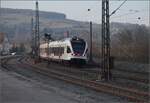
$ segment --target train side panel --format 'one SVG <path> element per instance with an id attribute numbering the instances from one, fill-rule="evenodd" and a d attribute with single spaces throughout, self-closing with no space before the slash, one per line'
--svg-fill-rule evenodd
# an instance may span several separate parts
<path id="1" fill-rule="evenodd" d="M 81 46 L 77 44 L 79 43 L 74 44 L 76 43 L 73 44 L 70 40 L 72 39 L 69 39 L 65 41 L 58 41 L 50 42 L 48 46 L 48 43 L 41 44 L 40 47 L 40 57 L 46 59 L 48 59 L 56 61 L 64 61 L 77 62 L 75 61 L 82 62 L 82 61 L 86 62 L 87 58 L 87 49 L 88 47 L 86 41 L 84 45 L 86 46 L 82 49 L 84 50 L 80 50 L 80 48 Z"/>

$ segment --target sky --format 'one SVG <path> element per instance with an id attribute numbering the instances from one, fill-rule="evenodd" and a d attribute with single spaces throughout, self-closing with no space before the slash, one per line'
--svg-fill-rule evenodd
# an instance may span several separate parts
<path id="1" fill-rule="evenodd" d="M 92 22 L 100 24 L 101 22 L 101 0 L 60 0 L 39 0 L 39 9 L 42 11 L 47 11 L 58 12 L 66 14 L 67 18 L 70 19 L 82 21 L 92 21 Z M 149 9 L 150 1 L 148 0 L 127 0 L 123 6 L 114 14 L 110 17 L 110 21 L 113 22 L 132 23 L 149 25 L 149 15 L 150 17 L 149 11 L 150 13 Z M 1 0 L 1 7 L 4 8 L 26 9 L 31 9 L 35 10 L 35 1 L 31 0 Z M 116 9 L 124 0 L 110 0 L 110 13 Z M 87 10 L 90 9 L 90 11 Z"/>

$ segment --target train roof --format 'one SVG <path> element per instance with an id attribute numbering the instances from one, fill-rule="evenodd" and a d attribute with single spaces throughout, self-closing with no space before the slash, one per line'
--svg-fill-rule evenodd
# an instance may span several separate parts
<path id="1" fill-rule="evenodd" d="M 49 45 L 58 45 L 69 44 L 71 40 L 79 40 L 79 39 L 83 40 L 83 39 L 76 37 L 72 37 L 74 38 L 65 38 L 61 40 L 51 41 L 50 40 Z M 45 45 L 46 47 L 47 43 L 43 43 L 43 44 L 40 45 L 43 46 Z"/>
<path id="2" fill-rule="evenodd" d="M 50 40 L 49 45 L 58 45 L 69 44 L 71 39 L 73 38 L 65 38 L 61 40 L 51 41 Z M 46 46 L 47 44 L 48 43 L 44 43 L 39 46 Z"/>

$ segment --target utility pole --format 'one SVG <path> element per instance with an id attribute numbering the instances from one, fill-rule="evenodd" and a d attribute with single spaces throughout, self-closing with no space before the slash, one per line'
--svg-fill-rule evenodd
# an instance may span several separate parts
<path id="1" fill-rule="evenodd" d="M 40 52 L 39 48 L 40 42 L 39 29 L 39 12 L 38 1 L 36 1 L 36 8 L 35 21 L 35 57 L 36 55 L 37 59 L 40 59 L 40 55 L 39 57 Z"/>
<path id="2" fill-rule="evenodd" d="M 0 52 L 1 52 L 0 55 L 2 55 L 4 51 L 4 47 L 5 43 L 4 45 L 5 37 L 4 38 L 4 39 L 4 40 L 2 44 L 2 50 Z M 2 21 L 1 16 L 2 12 L 1 7 L 1 0 L 0 1 L 0 23 L 1 23 L 1 19 Z M 3 35 L 5 34 L 1 33 L 3 36 L 5 36 Z M 0 30 L 0 32 L 1 32 L 1 31 Z M 0 25 L 1 25 L 1 24 L 0 24 Z"/>
<path id="3" fill-rule="evenodd" d="M 31 19 L 31 43 L 32 53 L 31 53 L 34 58 L 35 49 L 34 51 L 34 37 L 33 24 L 33 16 Z"/>
<path id="4" fill-rule="evenodd" d="M 102 0 L 102 68 L 101 75 L 101 79 L 108 80 L 112 79 L 111 78 L 110 65 L 110 32 L 109 27 L 110 29 L 109 24 L 109 16 L 110 18 L 109 13 L 109 0 Z"/>
<path id="5" fill-rule="evenodd" d="M 49 60 L 50 53 L 50 49 L 49 44 L 51 39 L 52 41 L 51 34 L 47 33 L 43 34 L 45 35 L 45 39 L 47 42 L 47 52 L 46 50 L 48 59 L 48 65 L 50 62 L 50 58 Z"/>
<path id="6" fill-rule="evenodd" d="M 92 50 L 92 21 L 89 21 L 90 31 L 90 38 L 89 36 L 90 40 L 89 38 L 90 42 L 90 49 L 89 58 L 89 62 L 92 63 L 93 62 L 93 58 L 91 57 L 93 57 L 92 53 L 93 55 Z M 91 9 L 88 9 L 88 11 L 91 11 Z"/>
<path id="7" fill-rule="evenodd" d="M 110 25 L 109 20 L 112 15 L 116 13 L 116 11 L 120 9 L 123 4 L 125 4 L 127 0 L 124 0 L 110 15 L 109 12 L 109 0 L 102 0 L 102 65 L 101 78 L 106 79 L 104 80 L 109 80 L 113 79 L 111 78 L 112 76 L 110 68 L 111 70 L 114 66 L 114 58 L 112 57 L 110 57 Z"/>
<path id="8" fill-rule="evenodd" d="M 92 21 L 90 21 L 90 53 L 89 62 L 93 62 L 92 53 Z"/>
<path id="9" fill-rule="evenodd" d="M 2 12 L 1 7 L 1 0 L 0 1 L 0 26 L 1 24 L 1 19 L 2 21 L 1 16 Z M 0 32 L 1 32 L 1 31 L 0 30 Z"/>
<path id="10" fill-rule="evenodd" d="M 1 0 L 0 1 L 0 18 L 1 16 Z"/>
<path id="11" fill-rule="evenodd" d="M 0 1 L 0 18 L 1 18 L 1 0 Z M 0 19 L 0 20 L 1 20 L 1 19 Z"/>

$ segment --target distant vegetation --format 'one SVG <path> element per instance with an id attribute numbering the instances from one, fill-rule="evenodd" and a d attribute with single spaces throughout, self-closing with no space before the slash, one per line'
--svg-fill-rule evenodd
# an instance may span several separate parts
<path id="1" fill-rule="evenodd" d="M 112 55 L 113 55 L 119 59 L 123 59 L 128 61 L 139 62 L 144 62 L 148 63 L 149 59 L 149 42 L 150 30 L 147 28 L 150 28 L 143 25 L 131 24 L 133 25 L 129 24 L 122 24 L 122 25 L 120 24 L 118 28 L 119 31 L 113 34 L 112 37 Z"/>
<path id="2" fill-rule="evenodd" d="M 149 45 L 148 40 L 149 42 L 150 31 L 146 25 L 131 24 L 115 23 L 111 23 L 111 55 L 115 57 L 117 60 L 121 60 L 139 62 L 148 63 L 149 57 Z M 19 43 L 27 45 L 30 45 L 31 37 L 31 19 L 32 15 L 34 18 L 34 11 L 30 10 L 14 9 L 9 9 L 3 8 L 2 11 L 2 15 L 0 25 L 0 32 L 4 32 L 8 35 L 10 42 L 14 43 Z M 89 41 L 89 23 L 87 22 L 81 22 L 67 19 L 66 15 L 64 14 L 52 12 L 45 12 L 41 11 L 40 14 L 40 34 L 42 35 L 46 32 L 48 32 L 52 34 L 53 38 L 58 39 L 64 38 L 64 33 L 68 31 L 70 36 L 78 36 L 83 38 Z M 101 25 L 97 24 L 93 24 L 93 45 L 94 57 L 100 57 L 101 49 Z"/>

